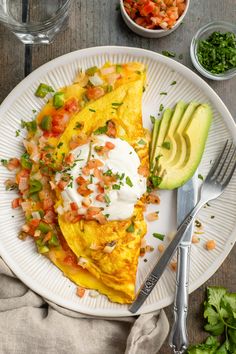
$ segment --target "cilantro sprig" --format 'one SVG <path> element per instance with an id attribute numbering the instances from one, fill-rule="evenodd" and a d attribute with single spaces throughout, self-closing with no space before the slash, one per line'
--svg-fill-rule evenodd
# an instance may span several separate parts
<path id="1" fill-rule="evenodd" d="M 204 304 L 204 317 L 207 322 L 204 329 L 211 334 L 204 343 L 192 346 L 188 349 L 187 354 L 202 354 L 206 353 L 215 354 L 236 354 L 236 293 L 229 293 L 226 288 L 220 287 L 207 287 L 207 298 Z"/>

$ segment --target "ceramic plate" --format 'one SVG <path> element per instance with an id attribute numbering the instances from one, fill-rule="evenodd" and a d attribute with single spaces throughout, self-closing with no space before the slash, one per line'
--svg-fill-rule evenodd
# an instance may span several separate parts
<path id="1" fill-rule="evenodd" d="M 201 102 L 208 102 L 213 106 L 214 118 L 204 155 L 198 171 L 202 176 L 206 175 L 212 162 L 220 150 L 225 140 L 236 135 L 236 126 L 229 112 L 221 100 L 211 88 L 199 77 L 190 70 L 176 61 L 150 51 L 134 48 L 108 46 L 91 48 L 69 53 L 50 62 L 37 69 L 20 83 L 9 95 L 2 104 L 0 110 L 0 129 L 1 133 L 0 148 L 0 158 L 8 158 L 18 156 L 22 153 L 22 131 L 17 138 L 15 132 L 19 129 L 21 120 L 31 120 L 34 115 L 31 110 L 40 110 L 46 101 L 35 97 L 34 93 L 40 82 L 44 82 L 56 88 L 70 84 L 80 68 L 85 69 L 92 66 L 101 66 L 107 61 L 118 63 L 124 63 L 130 61 L 139 61 L 145 63 L 148 69 L 147 76 L 148 85 L 143 98 L 143 122 L 145 127 L 151 128 L 150 115 L 157 115 L 161 104 L 172 107 L 181 99 L 187 102 L 194 100 Z M 23 242 L 17 238 L 18 231 L 24 222 L 23 212 L 11 209 L 11 200 L 16 197 L 15 192 L 5 192 L 4 181 L 11 176 L 10 172 L 1 167 L 0 172 L 0 253 L 2 257 L 12 270 L 26 285 L 45 298 L 69 309 L 97 316 L 108 316 L 113 317 L 130 315 L 127 306 L 112 303 L 104 296 L 93 298 L 87 293 L 83 299 L 76 296 L 76 286 L 59 271 L 49 260 L 37 253 L 34 243 L 29 239 Z M 236 174 L 224 194 L 209 206 L 202 209 L 197 218 L 203 225 L 204 233 L 199 235 L 201 243 L 192 245 L 191 259 L 190 286 L 191 292 L 205 282 L 219 267 L 233 246 L 236 236 L 235 222 L 236 218 Z M 153 231 L 167 235 L 176 228 L 176 191 L 160 191 L 161 204 L 158 208 L 160 217 L 158 221 L 148 225 L 147 243 L 154 247 L 154 251 L 147 254 L 144 258 L 140 258 L 137 276 L 137 289 L 160 256 L 157 247 L 160 242 L 152 236 Z M 167 306 L 172 302 L 174 291 L 175 273 L 168 267 L 154 290 L 139 312 L 146 313 Z M 204 248 L 205 241 L 213 238 L 216 242 L 216 249 L 210 252 Z M 168 237 L 165 237 L 164 245 L 168 243 Z M 167 92 L 167 95 L 161 95 L 160 92 Z M 176 85 L 171 85 L 172 81 L 176 81 Z"/>

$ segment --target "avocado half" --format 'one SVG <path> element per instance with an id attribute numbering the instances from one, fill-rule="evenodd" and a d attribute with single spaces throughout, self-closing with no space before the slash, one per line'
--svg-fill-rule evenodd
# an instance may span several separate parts
<path id="1" fill-rule="evenodd" d="M 174 110 L 166 109 L 163 114 L 162 119 L 154 123 L 150 157 L 151 174 L 160 177 L 159 189 L 174 189 L 179 187 L 186 183 L 194 174 L 201 160 L 204 150 L 208 134 L 212 119 L 212 110 L 208 104 L 200 104 L 196 102 L 192 102 L 188 104 L 180 100 L 177 104 Z"/>

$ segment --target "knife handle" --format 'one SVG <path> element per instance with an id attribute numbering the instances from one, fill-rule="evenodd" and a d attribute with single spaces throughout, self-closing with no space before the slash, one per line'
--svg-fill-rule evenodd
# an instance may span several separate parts
<path id="1" fill-rule="evenodd" d="M 169 339 L 169 345 L 173 348 L 174 352 L 180 354 L 184 353 L 188 346 L 187 322 L 188 302 L 188 296 L 189 274 L 190 252 L 190 245 L 182 243 L 178 248 L 177 255 L 177 268 L 176 285 L 176 289 L 174 303 L 174 320 L 172 328 Z"/>

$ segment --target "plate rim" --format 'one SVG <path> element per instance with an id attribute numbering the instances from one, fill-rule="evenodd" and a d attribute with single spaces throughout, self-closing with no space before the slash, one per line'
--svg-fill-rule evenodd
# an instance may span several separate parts
<path id="1" fill-rule="evenodd" d="M 172 59 L 150 50 L 143 49 L 135 47 L 121 46 L 111 46 L 98 46 L 76 50 L 53 59 L 37 68 L 19 83 L 12 90 L 3 101 L 0 107 L 0 121 L 4 120 L 4 114 L 8 111 L 10 104 L 14 103 L 21 93 L 28 89 L 30 84 L 57 67 L 66 65 L 74 61 L 80 57 L 92 55 L 98 55 L 106 51 L 110 54 L 117 54 L 122 52 L 138 57 L 143 56 L 158 61 L 171 67 L 201 90 L 210 100 L 216 109 L 221 115 L 223 120 L 231 133 L 232 138 L 236 143 L 236 124 L 230 112 L 222 100 L 210 85 L 188 67 Z M 99 317 L 106 317 L 111 318 L 137 315 L 154 311 L 170 305 L 173 301 L 174 293 L 158 302 L 158 306 L 154 303 L 149 305 L 145 305 L 135 314 L 130 313 L 125 304 L 123 310 L 114 310 L 118 313 L 114 314 L 112 309 L 89 309 L 77 308 L 78 304 L 72 304 L 71 301 L 64 299 L 51 291 L 44 289 L 39 285 L 32 283 L 31 277 L 21 272 L 20 268 L 8 254 L 3 247 L 0 251 L 0 255 L 5 263 L 8 265 L 11 270 L 25 285 L 45 299 L 73 311 Z M 220 255 L 211 265 L 194 283 L 189 285 L 189 294 L 202 285 L 217 271 L 232 249 L 236 239 L 236 223 L 228 239 L 228 245 Z"/>

